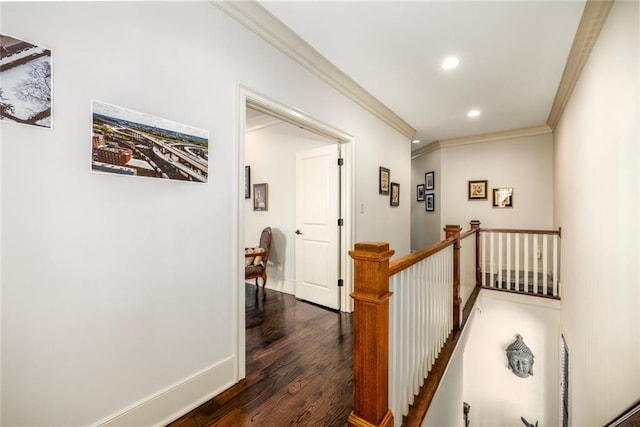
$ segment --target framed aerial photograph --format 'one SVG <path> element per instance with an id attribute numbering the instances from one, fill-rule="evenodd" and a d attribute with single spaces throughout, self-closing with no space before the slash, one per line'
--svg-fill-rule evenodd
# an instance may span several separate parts
<path id="1" fill-rule="evenodd" d="M 400 184 L 398 183 L 392 183 L 394 182 L 390 183 L 390 206 L 399 206 L 400 190 Z"/>
<path id="2" fill-rule="evenodd" d="M 420 202 L 425 200 L 425 191 L 424 184 L 419 184 L 421 185 L 417 185 L 417 201 Z"/>
<path id="3" fill-rule="evenodd" d="M 513 207 L 513 188 L 493 188 L 493 207 L 500 208 L 504 208 Z"/>
<path id="4" fill-rule="evenodd" d="M 435 194 L 431 193 L 425 195 L 425 210 L 428 212 L 434 212 L 435 210 Z"/>
<path id="5" fill-rule="evenodd" d="M 468 200 L 487 200 L 487 190 L 488 180 L 469 180 L 468 183 Z"/>
<path id="6" fill-rule="evenodd" d="M 434 172 L 432 171 L 430 172 L 425 173 L 425 190 L 434 190 L 435 186 L 435 181 Z"/>
<path id="7" fill-rule="evenodd" d="M 245 199 L 250 199 L 251 197 L 251 185 L 250 170 L 250 166 L 245 166 L 245 196 L 244 194 Z"/>
<path id="8" fill-rule="evenodd" d="M 379 167 L 379 194 L 388 195 L 389 195 L 390 187 L 389 188 L 390 180 L 390 172 L 389 168 Z"/>
<path id="9" fill-rule="evenodd" d="M 133 176 L 204 183 L 208 183 L 208 155 L 209 131 L 112 104 L 92 99 L 92 132 L 90 141 L 91 153 L 91 171 L 97 173 Z"/>
<path id="10" fill-rule="evenodd" d="M 254 184 L 253 187 L 254 196 L 253 211 L 268 211 L 268 183 L 261 183 L 259 184 Z"/>
<path id="11" fill-rule="evenodd" d="M 4 34 L 0 34 L 0 60 L 2 65 L 0 69 L 0 79 L 2 83 L 0 89 L 0 120 L 10 122 L 45 128 L 52 129 L 52 56 L 50 50 L 23 40 Z"/>

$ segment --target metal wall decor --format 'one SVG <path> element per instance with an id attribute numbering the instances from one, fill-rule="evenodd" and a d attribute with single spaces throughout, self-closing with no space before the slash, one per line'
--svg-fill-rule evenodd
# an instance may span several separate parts
<path id="1" fill-rule="evenodd" d="M 506 354 L 508 359 L 509 367 L 515 375 L 522 378 L 526 378 L 530 375 L 533 375 L 532 367 L 534 362 L 534 356 L 529 347 L 525 344 L 521 335 L 517 333 L 516 340 L 507 347 Z"/>

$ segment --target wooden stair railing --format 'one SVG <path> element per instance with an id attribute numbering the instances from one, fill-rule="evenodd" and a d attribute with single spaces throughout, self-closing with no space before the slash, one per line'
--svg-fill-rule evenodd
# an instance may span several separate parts
<path id="1" fill-rule="evenodd" d="M 354 291 L 351 295 L 354 300 L 353 326 L 354 330 L 353 368 L 354 380 L 354 409 L 348 419 L 348 426 L 393 426 L 394 422 L 393 415 L 388 407 L 389 299 L 392 295 L 389 291 L 389 259 L 395 252 L 389 249 L 389 243 L 371 243 L 365 242 L 356 244 L 353 251 L 348 252 L 354 260 Z"/>
<path id="2" fill-rule="evenodd" d="M 453 298 L 452 327 L 454 332 L 459 330 L 462 324 L 460 290 L 460 239 L 476 234 L 475 250 L 475 280 L 476 292 L 479 284 L 478 256 L 477 252 L 480 221 L 472 221 L 470 230 L 460 235 L 461 227 L 457 225 L 445 227 L 446 240 L 415 252 L 390 263 L 389 259 L 395 252 L 389 249 L 389 243 L 369 242 L 357 243 L 349 253 L 354 261 L 354 291 L 351 295 L 354 300 L 354 347 L 353 351 L 354 379 L 354 408 L 348 419 L 348 426 L 388 426 L 399 425 L 399 420 L 393 418 L 403 416 L 393 413 L 389 408 L 389 301 L 392 295 L 389 286 L 389 277 L 400 272 L 446 248 L 453 245 L 453 279 L 450 285 Z M 439 382 L 444 369 L 434 381 Z M 435 386 L 431 392 L 435 394 Z"/>

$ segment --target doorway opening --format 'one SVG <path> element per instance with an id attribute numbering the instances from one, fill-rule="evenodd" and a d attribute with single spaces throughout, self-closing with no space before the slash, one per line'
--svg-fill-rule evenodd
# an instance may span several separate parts
<path id="1" fill-rule="evenodd" d="M 273 240 L 270 257 L 267 287 L 295 295 L 298 278 L 292 279 L 291 273 L 299 270 L 295 246 L 303 246 L 296 240 L 306 234 L 297 223 L 295 211 L 295 190 L 282 192 L 287 182 L 294 189 L 297 181 L 292 164 L 284 168 L 281 155 L 267 152 L 268 144 L 252 141 L 247 132 L 258 130 L 263 134 L 269 134 L 269 126 L 285 129 L 285 133 L 304 135 L 297 151 L 312 151 L 318 148 L 334 147 L 337 157 L 343 158 L 336 190 L 339 194 L 331 194 L 339 200 L 336 216 L 336 240 L 338 247 L 334 261 L 337 266 L 339 282 L 336 286 L 338 306 L 332 308 L 347 312 L 353 311 L 349 295 L 352 289 L 351 276 L 351 266 L 348 260 L 348 248 L 353 245 L 352 206 L 352 194 L 353 171 L 351 154 L 354 138 L 348 134 L 313 118 L 300 110 L 265 97 L 245 88 L 240 89 L 238 143 L 237 147 L 238 169 L 238 216 L 236 239 L 238 260 L 244 258 L 244 248 L 259 237 L 259 231 L 266 226 L 272 226 Z M 244 265 L 238 265 L 239 284 L 237 291 L 237 380 L 246 376 L 245 304 Z M 254 184 L 264 188 L 266 183 L 269 189 L 268 211 L 253 211 Z M 282 215 L 291 217 L 290 226 L 275 227 L 263 220 L 270 214 L 277 211 Z M 264 173 L 264 166 L 257 167 L 251 164 L 252 159 L 263 155 L 272 158 L 266 162 L 278 173 L 269 175 Z M 325 160 L 314 161 L 306 170 L 313 169 Z M 263 218 L 244 228 L 249 216 L 252 223 L 257 218 Z M 285 150 L 288 142 L 282 142 L 277 150 Z M 245 188 L 245 178 L 250 175 L 250 184 Z M 249 156 L 246 150 L 250 143 L 252 152 Z M 316 257 L 321 250 L 312 253 Z M 318 249 L 318 244 L 309 246 Z M 316 273 L 325 271 L 316 268 Z M 304 179 L 309 182 L 308 173 Z M 322 171 L 315 176 L 323 176 Z M 315 212 L 313 204 L 310 210 Z"/>

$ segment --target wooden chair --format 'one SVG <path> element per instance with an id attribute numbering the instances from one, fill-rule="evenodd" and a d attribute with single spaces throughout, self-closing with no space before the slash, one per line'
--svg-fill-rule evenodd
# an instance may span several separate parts
<path id="1" fill-rule="evenodd" d="M 245 280 L 255 279 L 256 287 L 256 291 L 259 287 L 258 279 L 262 278 L 263 282 L 262 286 L 263 294 L 265 291 L 265 287 L 267 279 L 267 263 L 269 256 L 272 239 L 272 232 L 271 227 L 267 227 L 262 230 L 258 248 L 245 248 L 245 260 L 251 259 L 250 263 L 245 262 Z"/>

